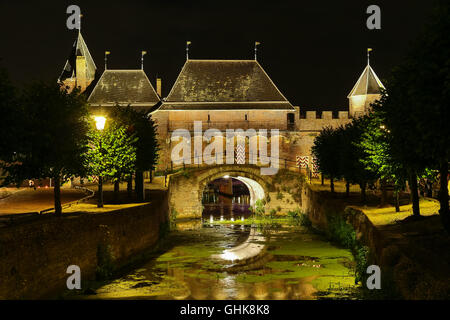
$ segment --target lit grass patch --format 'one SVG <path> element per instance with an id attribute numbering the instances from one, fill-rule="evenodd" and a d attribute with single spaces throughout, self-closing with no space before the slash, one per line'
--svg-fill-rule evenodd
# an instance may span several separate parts
<path id="1" fill-rule="evenodd" d="M 141 203 L 115 204 L 105 204 L 103 208 L 98 208 L 96 204 L 85 203 L 75 204 L 67 208 L 63 208 L 63 214 L 66 213 L 74 213 L 78 212 L 93 213 L 100 213 L 111 212 L 123 209 L 142 206 L 148 204 L 149 202 L 145 203 Z M 54 213 L 54 211 L 49 211 L 49 213 Z"/>
<path id="2" fill-rule="evenodd" d="M 404 219 L 412 215 L 412 204 L 408 204 L 400 207 L 400 212 L 395 212 L 395 207 L 380 208 L 374 207 L 354 207 L 364 212 L 366 215 L 374 225 L 383 225 L 392 224 L 396 222 Z M 433 199 L 426 199 L 422 198 L 419 203 L 421 215 L 425 216 L 429 216 L 438 214 L 439 208 L 440 206 L 438 201 Z"/>

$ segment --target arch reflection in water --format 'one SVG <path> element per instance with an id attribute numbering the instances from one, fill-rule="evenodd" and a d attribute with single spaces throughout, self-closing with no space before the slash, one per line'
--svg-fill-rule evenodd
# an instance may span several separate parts
<path id="1" fill-rule="evenodd" d="M 229 249 L 225 249 L 221 254 L 215 254 L 211 256 L 214 259 L 219 259 L 227 261 L 244 263 L 247 259 L 253 259 L 260 255 L 264 253 L 265 245 L 263 244 L 266 239 L 256 228 L 251 228 L 249 236 L 244 242 L 236 246 Z"/>

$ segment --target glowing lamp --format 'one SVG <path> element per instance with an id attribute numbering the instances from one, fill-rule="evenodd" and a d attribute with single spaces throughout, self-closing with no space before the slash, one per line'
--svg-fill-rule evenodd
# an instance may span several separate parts
<path id="1" fill-rule="evenodd" d="M 106 118 L 102 116 L 97 116 L 93 119 L 95 119 L 96 125 L 97 130 L 103 130 L 105 126 Z"/>

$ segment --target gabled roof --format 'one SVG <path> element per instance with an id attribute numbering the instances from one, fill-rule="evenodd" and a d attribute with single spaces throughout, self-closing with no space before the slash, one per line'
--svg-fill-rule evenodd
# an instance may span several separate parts
<path id="1" fill-rule="evenodd" d="M 58 80 L 59 81 L 63 81 L 69 78 L 72 78 L 76 76 L 76 56 L 84 56 L 86 59 L 86 64 L 87 68 L 86 73 L 86 79 L 95 79 L 96 66 L 93 59 L 83 38 L 80 31 L 78 35 L 74 43 L 69 56 L 66 62 L 63 70 Z"/>
<path id="2" fill-rule="evenodd" d="M 159 110 L 231 109 L 293 109 L 292 105 L 282 94 L 256 60 L 194 60 L 188 59 L 184 65 L 172 89 Z"/>
<path id="3" fill-rule="evenodd" d="M 347 98 L 358 95 L 376 94 L 380 94 L 382 88 L 385 88 L 369 64 L 368 63 L 366 67 L 353 88 L 349 94 Z"/>
<path id="4" fill-rule="evenodd" d="M 130 104 L 136 106 L 152 106 L 159 102 L 160 100 L 144 71 L 140 69 L 134 70 L 105 70 L 89 97 L 88 102 L 92 105 L 97 105 L 108 106 L 117 104 L 124 105 Z"/>

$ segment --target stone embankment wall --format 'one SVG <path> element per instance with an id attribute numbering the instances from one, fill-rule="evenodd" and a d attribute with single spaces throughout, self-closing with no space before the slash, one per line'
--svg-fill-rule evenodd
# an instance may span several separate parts
<path id="1" fill-rule="evenodd" d="M 390 234 L 375 227 L 366 215 L 360 210 L 349 206 L 345 206 L 306 186 L 302 191 L 301 210 L 306 213 L 314 226 L 323 231 L 327 230 L 329 217 L 333 215 L 342 215 L 349 224 L 353 226 L 356 233 L 356 238 L 369 248 L 370 252 L 369 263 L 380 266 L 381 272 L 382 289 L 389 292 L 381 292 L 381 296 L 387 299 L 399 298 L 408 299 L 446 299 L 450 291 L 448 280 L 436 277 L 432 274 L 422 265 L 411 258 L 408 249 L 415 243 L 402 243 L 402 234 Z"/>
<path id="2" fill-rule="evenodd" d="M 66 273 L 67 267 L 71 265 L 77 265 L 81 268 L 82 290 L 84 281 L 94 279 L 98 265 L 100 248 L 105 248 L 114 267 L 119 268 L 128 264 L 137 256 L 149 249 L 157 243 L 162 229 L 167 225 L 168 220 L 167 195 L 163 194 L 159 201 L 105 213 L 87 213 L 67 214 L 62 217 L 40 216 L 33 220 L 1 228 L 0 233 L 0 299 L 35 299 L 51 297 L 67 290 L 66 281 L 70 275 Z"/>

